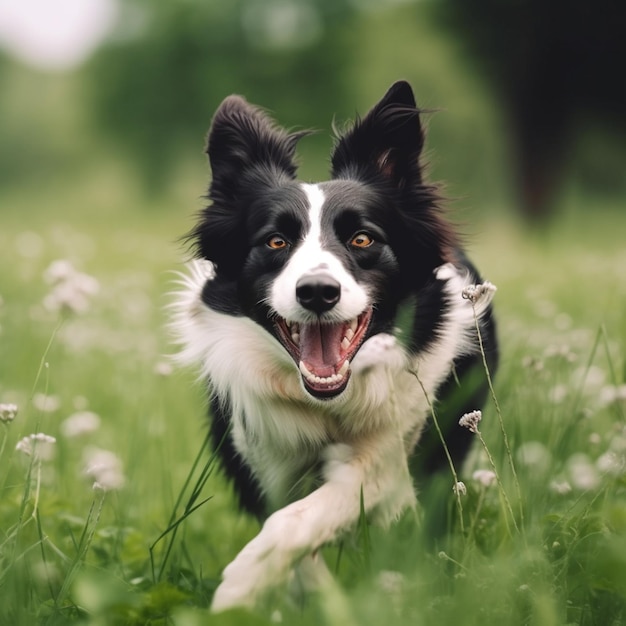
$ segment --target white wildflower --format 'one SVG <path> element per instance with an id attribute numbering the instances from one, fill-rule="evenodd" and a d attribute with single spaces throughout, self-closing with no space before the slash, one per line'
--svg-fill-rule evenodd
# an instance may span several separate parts
<path id="1" fill-rule="evenodd" d="M 561 495 L 566 495 L 572 491 L 572 487 L 568 481 L 564 480 L 554 480 L 550 482 L 549 487 L 554 493 Z"/>
<path id="2" fill-rule="evenodd" d="M 48 413 L 52 413 L 56 411 L 60 408 L 61 403 L 59 397 L 54 395 L 49 395 L 41 393 L 35 393 L 33 397 L 33 406 L 40 411 Z"/>
<path id="3" fill-rule="evenodd" d="M 601 406 L 607 406 L 615 403 L 618 404 L 622 402 L 626 402 L 626 383 L 618 386 L 610 385 L 604 386 L 600 391 L 600 402 Z"/>
<path id="4" fill-rule="evenodd" d="M 71 438 L 76 437 L 94 432 L 100 427 L 100 418 L 96 413 L 89 411 L 79 411 L 74 413 L 64 420 L 61 425 L 61 431 L 65 437 Z"/>
<path id="5" fill-rule="evenodd" d="M 496 475 L 494 471 L 485 469 L 479 469 L 474 471 L 472 475 L 472 479 L 481 484 L 482 486 L 487 487 L 491 486 L 496 480 Z"/>
<path id="6" fill-rule="evenodd" d="M 620 455 L 612 451 L 607 451 L 596 460 L 596 466 L 601 473 L 605 473 L 617 477 L 624 474 L 625 466 L 625 459 Z"/>
<path id="7" fill-rule="evenodd" d="M 573 487 L 579 490 L 589 490 L 597 488 L 600 482 L 600 478 L 598 470 L 585 453 L 578 453 L 571 456 L 566 463 L 566 467 L 569 480 Z"/>
<path id="8" fill-rule="evenodd" d="M 93 487 L 95 489 L 106 491 L 118 490 L 124 486 L 125 482 L 125 478 L 121 460 L 112 452 L 96 448 L 89 448 L 84 455 L 85 467 L 84 471 L 85 475 L 94 480 Z"/>
<path id="9" fill-rule="evenodd" d="M 171 375 L 173 371 L 173 367 L 169 362 L 165 361 L 160 361 L 155 364 L 153 372 L 158 375 L 163 377 L 167 377 Z"/>
<path id="10" fill-rule="evenodd" d="M 475 304 L 482 300 L 490 301 L 492 299 L 493 295 L 497 289 L 496 286 L 486 280 L 484 283 L 468 285 L 462 290 L 462 298 L 468 300 Z"/>
<path id="11" fill-rule="evenodd" d="M 453 490 L 456 495 L 459 495 L 464 496 L 467 494 L 467 490 L 466 485 L 461 481 L 457 481 L 453 486 Z"/>
<path id="12" fill-rule="evenodd" d="M 54 454 L 54 446 L 56 439 L 52 436 L 47 435 L 43 433 L 36 433 L 23 437 L 16 445 L 16 450 L 28 456 L 32 456 L 37 460 L 43 461 L 50 460 Z"/>
<path id="13" fill-rule="evenodd" d="M 482 414 L 480 410 L 476 410 L 465 414 L 460 418 L 459 423 L 460 426 L 467 428 L 474 433 L 478 433 L 478 425 L 482 418 Z"/>
<path id="14" fill-rule="evenodd" d="M 520 445 L 516 452 L 517 460 L 523 465 L 533 470 L 533 473 L 545 473 L 550 469 L 552 462 L 552 455 L 548 449 L 543 443 L 536 441 L 527 441 Z"/>
<path id="15" fill-rule="evenodd" d="M 54 261 L 48 266 L 43 275 L 45 282 L 52 285 L 68 280 L 76 274 L 76 270 L 70 261 L 64 259 L 60 259 Z"/>
<path id="16" fill-rule="evenodd" d="M 10 403 L 0 403 L 0 421 L 5 423 L 13 421 L 17 414 L 18 410 L 17 405 Z"/>
<path id="17" fill-rule="evenodd" d="M 569 393 L 569 389 L 567 385 L 563 384 L 558 384 L 553 387 L 549 390 L 548 395 L 549 400 L 553 404 L 561 404 L 567 397 Z"/>
<path id="18" fill-rule="evenodd" d="M 383 570 L 379 572 L 376 582 L 379 588 L 388 594 L 397 594 L 403 591 L 406 585 L 406 579 L 401 572 L 389 570 Z"/>
<path id="19" fill-rule="evenodd" d="M 605 371 L 600 367 L 593 365 L 591 366 L 579 367 L 572 373 L 572 381 L 574 386 L 578 387 L 584 383 L 585 389 L 596 391 L 601 390 L 604 385 L 605 385 L 606 375 Z"/>
<path id="20" fill-rule="evenodd" d="M 591 445 L 597 445 L 601 443 L 602 439 L 601 435 L 597 433 L 594 432 L 589 434 L 588 440 Z"/>
<path id="21" fill-rule="evenodd" d="M 90 300 L 99 290 L 99 282 L 93 277 L 77 271 L 69 261 L 63 260 L 57 260 L 52 263 L 44 273 L 44 278 L 52 287 L 52 291 L 44 298 L 44 306 L 47 310 L 55 312 L 60 311 L 75 313 L 83 313 L 89 308 Z"/>

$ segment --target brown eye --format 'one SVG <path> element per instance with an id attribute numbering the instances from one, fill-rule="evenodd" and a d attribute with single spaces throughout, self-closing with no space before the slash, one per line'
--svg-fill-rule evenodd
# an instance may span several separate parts
<path id="1" fill-rule="evenodd" d="M 278 250 L 286 248 L 288 246 L 288 242 L 282 237 L 278 235 L 274 235 L 267 242 L 268 247 L 274 250 Z"/>
<path id="2" fill-rule="evenodd" d="M 366 233 L 357 233 L 352 239 L 350 243 L 353 247 L 364 248 L 368 247 L 373 244 L 374 240 Z"/>

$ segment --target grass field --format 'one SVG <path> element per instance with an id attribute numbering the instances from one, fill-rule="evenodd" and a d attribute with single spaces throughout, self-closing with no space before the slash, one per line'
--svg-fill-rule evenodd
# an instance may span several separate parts
<path id="1" fill-rule="evenodd" d="M 460 518 L 449 474 L 423 496 L 421 508 L 385 532 L 361 522 L 354 536 L 327 550 L 328 561 L 337 572 L 337 586 L 297 607 L 281 596 L 257 616 L 241 611 L 210 617 L 206 610 L 222 569 L 257 529 L 256 523 L 238 514 L 227 486 L 201 449 L 206 430 L 203 390 L 191 372 L 171 371 L 165 355 L 170 349 L 163 327 L 167 287 L 185 255 L 175 239 L 187 230 L 197 200 L 181 195 L 152 205 L 102 178 L 74 190 L 34 189 L 18 196 L 3 195 L 0 237 L 0 403 L 17 405 L 18 415 L 0 424 L 0 624 L 315 624 L 345 626 L 423 624 L 577 624 L 607 626 L 626 623 L 626 388 L 625 384 L 626 218 L 621 210 L 575 209 L 555 224 L 533 235 L 506 218 L 474 226 L 470 251 L 487 278 L 498 286 L 495 302 L 504 357 L 494 385 L 517 476 L 516 482 L 493 401 L 484 410 L 480 430 L 502 483 L 483 484 L 475 469 L 494 471 L 480 442 L 461 478 L 466 486 Z M 69 273 L 61 259 L 92 279 Z M 55 438 L 55 443 L 29 437 L 37 432 Z"/>

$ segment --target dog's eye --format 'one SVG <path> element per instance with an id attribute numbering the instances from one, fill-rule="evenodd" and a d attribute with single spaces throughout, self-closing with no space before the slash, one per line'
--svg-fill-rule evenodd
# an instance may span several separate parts
<path id="1" fill-rule="evenodd" d="M 352 239 L 350 243 L 353 246 L 359 248 L 365 248 L 371 246 L 375 241 L 366 233 L 362 232 L 356 234 Z"/>
<path id="2" fill-rule="evenodd" d="M 284 238 L 279 235 L 273 235 L 267 242 L 267 246 L 274 250 L 278 250 L 286 248 L 289 245 L 285 238 Z"/>

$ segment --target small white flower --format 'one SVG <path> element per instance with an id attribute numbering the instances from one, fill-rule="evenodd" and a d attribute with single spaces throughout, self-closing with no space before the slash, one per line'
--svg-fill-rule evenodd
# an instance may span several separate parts
<path id="1" fill-rule="evenodd" d="M 572 491 L 572 487 L 568 481 L 562 480 L 554 480 L 550 482 L 549 486 L 552 491 L 560 495 L 566 495 Z"/>
<path id="2" fill-rule="evenodd" d="M 45 281 L 49 284 L 55 284 L 69 279 L 76 274 L 76 270 L 70 261 L 64 259 L 60 259 L 52 262 L 46 269 L 43 276 Z"/>
<path id="3" fill-rule="evenodd" d="M 54 451 L 53 445 L 57 440 L 52 436 L 47 435 L 43 433 L 36 433 L 23 437 L 16 445 L 16 450 L 21 452 L 28 456 L 32 456 L 37 460 L 44 461 L 49 460 L 53 457 Z"/>
<path id="4" fill-rule="evenodd" d="M 406 587 L 406 579 L 401 572 L 389 570 L 382 570 L 377 577 L 377 583 L 379 588 L 388 594 L 398 594 Z"/>
<path id="5" fill-rule="evenodd" d="M 160 376 L 167 377 L 171 375 L 173 371 L 173 367 L 169 362 L 165 361 L 160 361 L 155 364 L 154 369 L 154 373 Z"/>
<path id="6" fill-rule="evenodd" d="M 52 290 L 44 299 L 44 307 L 51 312 L 63 311 L 73 313 L 83 313 L 89 308 L 90 300 L 99 290 L 99 282 L 93 277 L 77 271 L 69 261 L 63 260 L 57 260 L 52 263 L 44 273 L 44 279 L 52 286 Z"/>
<path id="7" fill-rule="evenodd" d="M 602 439 L 600 435 L 600 434 L 594 432 L 589 435 L 588 439 L 589 443 L 593 445 L 597 445 L 601 443 Z"/>
<path id="8" fill-rule="evenodd" d="M 5 423 L 13 421 L 17 414 L 18 410 L 17 405 L 10 403 L 0 403 L 0 422 L 5 422 Z"/>
<path id="9" fill-rule="evenodd" d="M 482 300 L 486 300 L 488 302 L 492 299 L 493 295 L 497 289 L 496 286 L 486 280 L 484 283 L 468 285 L 462 290 L 462 298 L 468 300 L 475 304 Z"/>
<path id="10" fill-rule="evenodd" d="M 125 478 L 121 460 L 112 452 L 96 448 L 88 448 L 84 455 L 85 465 L 84 474 L 90 478 L 94 479 L 93 488 L 98 490 L 109 491 L 121 489 L 125 483 Z"/>
<path id="11" fill-rule="evenodd" d="M 624 474 L 625 466 L 625 460 L 623 457 L 612 451 L 607 451 L 596 460 L 596 466 L 601 473 L 605 473 L 616 477 Z"/>
<path id="12" fill-rule="evenodd" d="M 611 385 L 607 385 L 600 390 L 600 404 L 603 406 L 610 405 L 616 403 L 618 404 L 626 401 L 626 383 L 618 386 Z"/>
<path id="13" fill-rule="evenodd" d="M 569 393 L 569 387 L 564 384 L 558 384 L 553 387 L 549 390 L 548 395 L 549 399 L 552 404 L 561 404 L 567 397 Z"/>
<path id="14" fill-rule="evenodd" d="M 548 449 L 543 443 L 536 441 L 527 441 L 520 445 L 516 452 L 516 457 L 519 463 L 533 470 L 533 474 L 548 472 L 552 464 L 552 455 Z"/>
<path id="15" fill-rule="evenodd" d="M 33 406 L 40 411 L 48 413 L 52 413 L 56 411 L 60 408 L 61 403 L 58 396 L 52 395 L 48 395 L 41 393 L 35 393 L 33 397 Z"/>
<path id="16" fill-rule="evenodd" d="M 474 433 L 478 433 L 478 425 L 482 418 L 482 414 L 480 410 L 476 410 L 465 414 L 460 418 L 459 423 L 460 426 L 467 428 Z"/>
<path id="17" fill-rule="evenodd" d="M 459 495 L 464 496 L 467 494 L 467 490 L 466 485 L 461 481 L 457 481 L 453 486 L 453 490 L 456 495 Z"/>
<path id="18" fill-rule="evenodd" d="M 100 417 L 96 414 L 90 411 L 79 411 L 74 413 L 62 422 L 61 427 L 61 431 L 65 437 L 71 438 L 94 432 L 100 427 Z"/>
<path id="19" fill-rule="evenodd" d="M 579 490 L 589 490 L 597 488 L 600 482 L 599 472 L 588 456 L 582 453 L 578 453 L 571 456 L 566 463 L 567 472 L 569 480 L 573 487 Z"/>
<path id="20" fill-rule="evenodd" d="M 476 481 L 485 487 L 491 486 L 496 480 L 496 475 L 494 471 L 485 469 L 479 469 L 474 471 L 472 475 L 472 479 Z"/>

